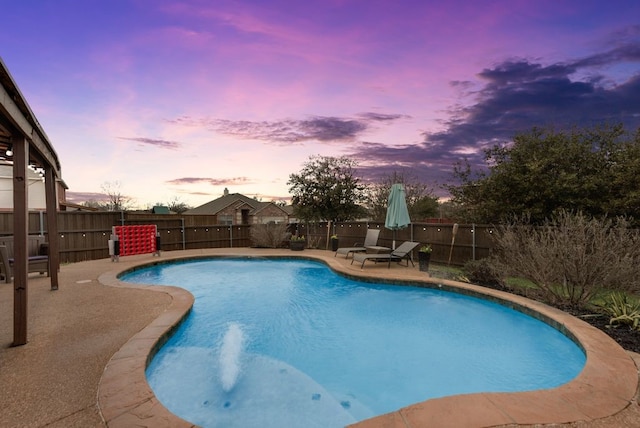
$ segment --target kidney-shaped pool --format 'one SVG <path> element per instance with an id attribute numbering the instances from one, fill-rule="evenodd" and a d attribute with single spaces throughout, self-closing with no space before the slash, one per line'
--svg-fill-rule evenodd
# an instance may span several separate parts
<path id="1" fill-rule="evenodd" d="M 465 393 L 526 391 L 556 387 L 576 377 L 585 364 L 585 354 L 572 340 L 544 322 L 493 302 L 437 289 L 358 281 L 336 274 L 323 263 L 303 260 L 245 258 L 213 258 L 162 263 L 128 272 L 119 278 L 123 281 L 148 284 L 177 285 L 190 291 L 196 299 L 192 311 L 147 367 L 147 378 L 157 398 L 172 412 L 202 427 L 313 427 L 338 427 L 432 398 Z"/>

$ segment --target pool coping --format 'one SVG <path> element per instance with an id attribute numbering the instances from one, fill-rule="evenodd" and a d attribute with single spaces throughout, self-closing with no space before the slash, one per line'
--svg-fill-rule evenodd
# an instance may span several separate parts
<path id="1" fill-rule="evenodd" d="M 194 299 L 189 292 L 179 287 L 129 284 L 118 280 L 118 275 L 122 272 L 139 266 L 180 259 L 207 257 L 287 257 L 313 259 L 324 263 L 340 274 L 363 280 L 390 281 L 436 288 L 443 288 L 500 302 L 551 323 L 579 344 L 586 354 L 586 363 L 579 375 L 568 383 L 551 389 L 512 393 L 480 393 L 459 395 L 433 399 L 418 403 L 350 425 L 355 428 L 436 426 L 443 427 L 551 424 L 593 421 L 619 413 L 633 402 L 638 388 L 638 373 L 634 361 L 615 341 L 595 327 L 553 307 L 516 295 L 465 283 L 428 277 L 425 273 L 394 266 L 391 270 L 374 264 L 362 270 L 327 251 L 306 251 L 295 254 L 287 250 L 275 250 L 243 248 L 196 252 L 189 255 L 166 253 L 159 259 L 141 259 L 128 263 L 114 264 L 114 269 L 100 275 L 98 281 L 104 285 L 143 289 L 170 294 L 173 300 L 165 312 L 134 336 L 113 355 L 105 368 L 98 387 L 97 398 L 99 411 L 107 426 L 114 427 L 144 426 L 165 427 L 191 427 L 195 425 L 173 414 L 160 403 L 146 381 L 145 370 L 149 361 L 191 309 Z"/>

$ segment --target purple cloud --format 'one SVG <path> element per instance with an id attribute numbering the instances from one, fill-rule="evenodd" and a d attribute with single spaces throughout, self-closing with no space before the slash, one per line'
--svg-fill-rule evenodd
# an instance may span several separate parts
<path id="1" fill-rule="evenodd" d="M 181 144 L 177 142 L 159 139 L 155 139 L 142 137 L 118 137 L 118 139 L 123 140 L 136 142 L 140 145 L 150 145 L 156 147 L 167 149 L 176 150 L 180 148 Z"/>
<path id="2" fill-rule="evenodd" d="M 464 158 L 477 167 L 484 166 L 483 149 L 496 143 L 510 141 L 517 133 L 530 131 L 533 127 L 551 127 L 564 129 L 576 126 L 589 127 L 605 123 L 624 123 L 628 131 L 633 131 L 640 126 L 640 70 L 637 65 L 640 61 L 640 43 L 620 43 L 609 50 L 568 62 L 545 65 L 526 59 L 510 59 L 481 71 L 477 76 L 485 83 L 478 91 L 469 94 L 475 98 L 473 103 L 465 106 L 459 105 L 452 107 L 444 131 L 423 133 L 423 141 L 415 144 L 389 146 L 385 144 L 361 142 L 349 155 L 366 165 L 359 170 L 366 177 L 371 178 L 407 167 L 422 179 L 429 182 L 441 182 L 451 178 L 452 164 Z M 618 83 L 606 78 L 600 70 L 606 66 L 633 66 L 637 69 L 636 73 Z M 451 84 L 469 91 L 471 83 L 456 81 Z"/>
<path id="3" fill-rule="evenodd" d="M 212 131 L 241 138 L 246 138 L 279 143 L 299 143 L 307 141 L 334 142 L 355 141 L 358 136 L 371 127 L 373 123 L 389 122 L 409 116 L 397 114 L 361 113 L 352 118 L 314 116 L 308 119 L 290 119 L 270 121 L 257 121 L 232 120 L 213 118 L 205 118 L 199 119 L 183 117 L 172 120 L 169 122 L 197 126 L 202 126 Z"/>
<path id="4" fill-rule="evenodd" d="M 65 193 L 67 201 L 72 203 L 81 204 L 87 201 L 104 202 L 109 201 L 109 197 L 106 193 L 92 192 L 76 192 L 68 191 Z"/>
<path id="5" fill-rule="evenodd" d="M 167 184 L 179 185 L 202 184 L 209 184 L 213 186 L 232 185 L 237 185 L 250 184 L 254 181 L 246 177 L 222 178 L 189 177 L 183 177 L 175 179 L 166 181 Z"/>

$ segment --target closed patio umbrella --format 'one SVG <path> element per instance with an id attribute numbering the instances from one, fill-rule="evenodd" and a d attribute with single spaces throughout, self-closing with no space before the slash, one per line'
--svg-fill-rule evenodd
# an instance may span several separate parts
<path id="1" fill-rule="evenodd" d="M 407 227 L 411 222 L 406 202 L 405 191 L 402 184 L 393 184 L 389 196 L 386 216 L 385 227 L 393 231 L 393 249 L 395 249 L 395 231 Z"/>

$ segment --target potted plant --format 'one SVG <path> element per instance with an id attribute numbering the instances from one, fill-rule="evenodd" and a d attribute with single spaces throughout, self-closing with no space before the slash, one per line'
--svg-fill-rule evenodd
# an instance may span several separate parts
<path id="1" fill-rule="evenodd" d="M 290 239 L 290 249 L 293 251 L 303 251 L 306 246 L 306 240 L 304 236 L 292 235 Z"/>
<path id="2" fill-rule="evenodd" d="M 428 272 L 430 258 L 432 251 L 432 247 L 426 243 L 425 245 L 421 246 L 418 252 L 419 270 L 424 272 Z"/>
<path id="3" fill-rule="evenodd" d="M 339 247 L 339 243 L 338 236 L 334 234 L 330 238 L 331 246 L 331 250 L 335 252 L 338 248 Z"/>

